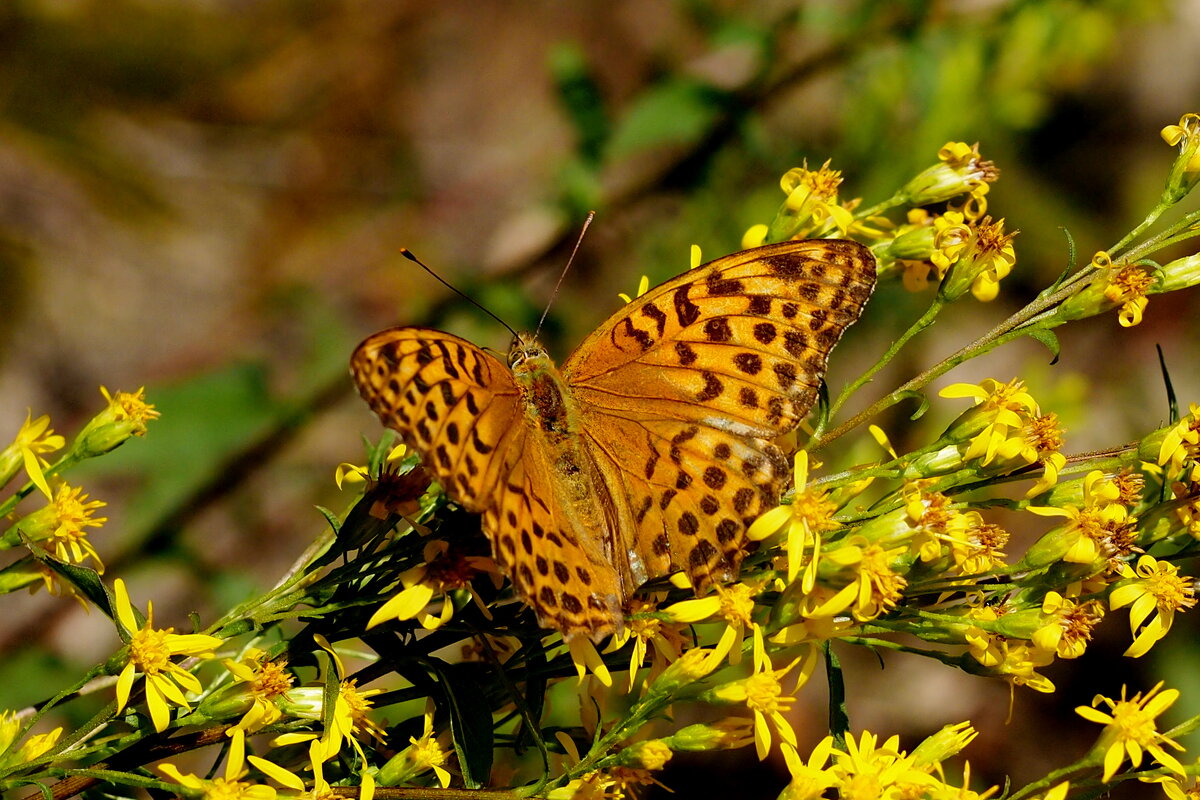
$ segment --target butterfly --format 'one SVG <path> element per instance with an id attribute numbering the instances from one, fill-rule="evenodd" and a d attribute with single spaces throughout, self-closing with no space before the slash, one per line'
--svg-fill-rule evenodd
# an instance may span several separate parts
<path id="1" fill-rule="evenodd" d="M 643 583 L 683 569 L 698 592 L 736 578 L 743 558 L 746 530 L 758 515 L 778 504 L 791 469 L 772 439 L 796 429 L 815 402 L 831 349 L 860 314 L 875 285 L 875 261 L 869 249 L 852 241 L 815 239 L 771 244 L 718 258 L 653 288 L 612 314 L 558 368 L 534 335 L 518 334 L 504 362 L 463 338 L 424 327 L 397 327 L 369 336 L 353 353 L 350 370 L 363 398 L 386 426 L 397 430 L 458 506 L 480 515 L 495 558 L 544 627 L 595 639 L 621 628 L 625 603 Z"/>

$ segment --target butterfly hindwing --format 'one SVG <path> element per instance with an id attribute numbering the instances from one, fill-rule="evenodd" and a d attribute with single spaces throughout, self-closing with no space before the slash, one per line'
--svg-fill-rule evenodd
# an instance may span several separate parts
<path id="1" fill-rule="evenodd" d="M 711 426 L 684 423 L 670 419 L 639 419 L 593 412 L 585 414 L 584 432 L 596 452 L 613 494 L 626 500 L 633 543 L 625 545 L 639 556 L 633 560 L 636 584 L 682 569 L 687 572 L 698 590 L 736 578 L 742 559 L 745 530 L 758 515 L 776 504 L 789 472 L 786 461 L 777 447 L 766 440 L 735 435 Z"/>
<path id="2" fill-rule="evenodd" d="M 386 330 L 369 337 L 357 349 L 351 359 L 351 372 L 361 394 L 385 425 L 400 432 L 406 444 L 421 452 L 425 463 L 453 499 L 468 510 L 480 512 L 490 505 L 498 483 L 521 454 L 524 432 L 522 413 L 518 401 L 518 389 L 507 366 L 465 339 L 431 329 L 406 327 Z"/>
<path id="3" fill-rule="evenodd" d="M 518 593 L 535 609 L 542 625 L 559 630 L 568 636 L 581 632 L 590 635 L 599 630 L 609 630 L 620 617 L 623 601 L 634 589 L 625 576 L 628 571 L 620 566 L 628 560 L 625 550 L 614 552 L 596 530 L 579 532 L 562 503 L 556 502 L 555 475 L 539 448 L 530 448 L 498 485 L 494 503 L 484 514 L 483 528 L 493 537 L 495 558 L 509 574 Z"/>

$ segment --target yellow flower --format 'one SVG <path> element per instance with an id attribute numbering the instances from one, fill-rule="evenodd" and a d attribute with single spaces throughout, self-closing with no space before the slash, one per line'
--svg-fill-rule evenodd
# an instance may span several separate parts
<path id="1" fill-rule="evenodd" d="M 990 673 L 1003 678 L 1015 686 L 1024 686 L 1042 693 L 1051 693 L 1055 691 L 1054 683 L 1036 670 L 1040 667 L 1046 666 L 1053 662 L 1055 652 L 1032 647 L 1022 642 L 995 636 L 990 638 L 989 645 L 986 651 L 977 651 L 974 645 L 970 648 L 971 655 L 984 666 L 988 667 Z"/>
<path id="2" fill-rule="evenodd" d="M 818 800 L 827 796 L 826 791 L 838 782 L 838 777 L 827 765 L 834 752 L 832 736 L 825 736 L 812 751 L 807 762 L 801 760 L 795 749 L 785 744 L 781 746 L 791 779 L 778 800 Z"/>
<path id="3" fill-rule="evenodd" d="M 23 465 L 32 483 L 49 498 L 53 496 L 42 470 L 50 464 L 43 456 L 61 449 L 65 443 L 65 438 L 54 433 L 50 427 L 50 418 L 45 414 L 34 420 L 30 409 L 14 441 L 0 452 L 0 486 L 6 485 Z"/>
<path id="4" fill-rule="evenodd" d="M 103 385 L 100 390 L 107 402 L 107 407 L 86 424 L 72 444 L 72 454 L 78 458 L 94 457 L 110 451 L 132 437 L 145 435 L 147 422 L 160 416 L 153 406 L 144 401 L 144 386 L 133 393 L 119 392 L 111 395 Z"/>
<path id="5" fill-rule="evenodd" d="M 157 766 L 158 770 L 188 790 L 188 794 L 199 793 L 206 800 L 274 800 L 277 791 L 272 787 L 240 780 L 248 774 L 245 763 L 244 731 L 239 729 L 234 733 L 232 745 L 227 755 L 224 776 L 206 779 L 193 774 L 184 774 L 174 764 L 164 763 Z"/>
<path id="6" fill-rule="evenodd" d="M 783 744 L 795 750 L 797 746 L 796 734 L 784 715 L 795 703 L 794 694 L 809 678 L 816 663 L 815 652 L 798 674 L 795 687 L 787 693 L 781 684 L 782 679 L 802 661 L 798 658 L 782 669 L 772 670 L 768 664 L 747 678 L 721 685 L 705 693 L 702 698 L 710 702 L 744 704 L 753 712 L 756 752 L 760 760 L 765 759 L 770 752 L 773 728 Z"/>
<path id="7" fill-rule="evenodd" d="M 1162 197 L 1163 202 L 1172 204 L 1178 202 L 1192 190 L 1200 179 L 1200 116 L 1194 113 L 1183 114 L 1177 125 L 1168 125 L 1161 130 L 1161 136 L 1168 145 L 1180 145 L 1180 152 L 1172 166 Z"/>
<path id="8" fill-rule="evenodd" d="M 856 620 L 866 622 L 886 613 L 897 604 L 907 583 L 906 579 L 892 569 L 891 564 L 908 546 L 886 549 L 878 543 L 871 543 L 859 534 L 848 539 L 836 549 L 825 554 L 823 559 L 839 582 L 848 578 L 847 583 L 831 597 L 824 597 L 819 591 L 807 598 L 801 612 L 807 618 L 833 617 L 849 609 Z"/>
<path id="9" fill-rule="evenodd" d="M 808 170 L 807 165 L 789 170 L 781 179 L 781 188 L 788 197 L 778 211 L 765 236 L 764 241 L 778 242 L 801 237 L 816 237 L 836 231 L 844 236 L 851 228 L 854 221 L 851 211 L 838 203 L 838 188 L 842 180 L 840 171 L 830 169 L 827 162 L 816 170 Z"/>
<path id="10" fill-rule="evenodd" d="M 1066 458 L 1060 451 L 1064 444 L 1063 431 L 1059 425 L 1057 414 L 1051 413 L 1043 415 L 1032 415 L 1027 418 L 1017 433 L 1000 443 L 996 450 L 997 461 L 1002 463 L 1001 469 L 1005 471 L 1041 462 L 1044 474 L 1026 493 L 1026 497 L 1033 497 L 1056 485 L 1059 472 L 1066 466 Z"/>
<path id="11" fill-rule="evenodd" d="M 981 158 L 977 143 L 973 145 L 953 141 L 945 144 L 938 152 L 939 163 L 926 169 L 909 181 L 901 191 L 906 203 L 916 206 L 928 205 L 948 200 L 999 179 L 999 172 L 992 162 Z"/>
<path id="12" fill-rule="evenodd" d="M 1138 780 L 1147 783 L 1158 783 L 1168 800 L 1194 800 L 1200 796 L 1200 778 L 1186 776 L 1181 778 L 1169 775 L 1151 775 L 1147 776 L 1139 776 Z"/>
<path id="13" fill-rule="evenodd" d="M 680 656 L 687 642 L 680 629 L 682 625 L 669 623 L 655 614 L 657 602 L 636 597 L 629 602 L 624 629 L 613 637 L 604 652 L 616 652 L 633 640 L 630 656 L 628 692 L 632 692 L 640 669 L 649 653 L 653 651 L 653 660 L 647 680 L 651 681 Z"/>
<path id="14" fill-rule="evenodd" d="M 1091 280 L 1063 302 L 1055 312 L 1055 317 L 1063 322 L 1096 315 L 1119 307 L 1118 321 L 1122 327 L 1131 327 L 1140 323 L 1144 310 L 1148 303 L 1147 294 L 1163 291 L 1161 274 L 1157 269 L 1152 273 L 1142 266 L 1135 264 L 1114 264 L 1106 251 L 1099 251 L 1093 257 L 1090 265 L 1094 272 Z"/>
<path id="15" fill-rule="evenodd" d="M 1021 431 L 1029 419 L 1038 414 L 1038 404 L 1025 388 L 1024 382 L 1016 379 L 1004 384 L 988 377 L 978 384 L 955 383 L 947 386 L 939 392 L 939 396 L 947 398 L 974 398 L 975 405 L 952 422 L 941 438 L 953 442 L 970 441 L 969 446 L 962 456 L 964 460 L 980 459 L 980 463 L 985 466 L 993 460 L 1014 432 Z"/>
<path id="16" fill-rule="evenodd" d="M 904 486 L 905 510 L 913 531 L 909 547 L 926 563 L 936 562 L 948 553 L 960 574 L 977 574 L 1004 565 L 1002 549 L 1008 538 L 1007 532 L 995 525 L 986 523 L 977 511 L 961 511 L 953 507 L 949 498 L 938 492 L 925 492 L 921 490 L 922 482 L 912 482 Z"/>
<path id="17" fill-rule="evenodd" d="M 1104 607 L 1099 601 L 1091 600 L 1078 604 L 1054 591 L 1049 591 L 1043 601 L 1041 611 L 1048 616 L 1043 623 L 1032 635 L 1031 639 L 1038 648 L 1054 652 L 1061 658 L 1076 658 L 1083 654 L 1091 637 L 1094 628 L 1104 616 Z"/>
<path id="18" fill-rule="evenodd" d="M 491 618 L 485 602 L 475 592 L 472 582 L 477 575 L 487 572 L 498 587 L 502 578 L 495 562 L 487 556 L 467 556 L 461 550 L 453 549 L 445 540 L 429 540 L 424 549 L 424 563 L 404 572 L 399 579 L 405 588 L 387 601 L 373 614 L 367 624 L 368 629 L 392 619 L 399 621 L 416 618 L 424 629 L 435 630 L 450 620 L 457 605 L 455 598 L 459 595 L 471 597 L 487 618 Z"/>
<path id="19" fill-rule="evenodd" d="M 787 532 L 786 545 L 788 583 L 794 581 L 804 565 L 802 591 L 811 592 L 816 580 L 819 554 L 821 550 L 821 534 L 842 527 L 832 518 L 838 507 L 823 489 L 808 486 L 809 457 L 807 451 L 799 451 L 794 458 L 794 493 L 792 503 L 769 510 L 752 523 L 747 532 L 747 538 L 752 541 L 760 541 L 785 528 Z"/>
<path id="20" fill-rule="evenodd" d="M 976 299 L 982 302 L 988 302 L 997 298 L 1000 281 L 1010 273 L 1016 261 L 1015 250 L 1012 244 L 1017 232 L 1005 233 L 1003 219 L 994 222 L 990 216 L 969 223 L 970 237 L 957 253 L 940 286 L 939 295 L 945 301 L 955 301 L 969 290 Z"/>
<path id="21" fill-rule="evenodd" d="M 220 638 L 201 634 L 175 634 L 173 628 L 154 629 L 152 604 L 148 605 L 145 625 L 139 627 L 123 580 L 117 579 L 114 584 L 115 596 L 114 604 L 118 622 L 129 636 L 128 661 L 119 675 L 116 686 L 117 713 L 126 707 L 137 674 L 144 675 L 146 702 L 155 730 L 161 732 L 168 726 L 172 704 L 189 711 L 191 707 L 184 692 L 199 693 L 202 687 L 197 677 L 170 659 L 181 655 L 204 659 L 213 657 L 215 649 L 223 643 Z"/>
<path id="22" fill-rule="evenodd" d="M 1167 562 L 1161 562 L 1148 554 L 1138 558 L 1136 570 L 1125 563 L 1120 566 L 1120 576 L 1125 579 L 1110 595 L 1110 608 L 1114 610 L 1130 604 L 1130 627 L 1135 639 L 1123 655 L 1139 658 L 1169 632 L 1176 612 L 1190 609 L 1196 605 L 1195 584 L 1193 579 L 1180 576 L 1177 567 Z"/>
<path id="23" fill-rule="evenodd" d="M 723 656 L 728 653 L 730 665 L 737 665 L 740 661 L 744 636 L 748 630 L 756 635 L 754 655 L 757 663 L 763 657 L 761 629 L 752 618 L 755 607 L 755 598 L 761 587 L 748 585 L 743 582 L 724 585 L 717 585 L 713 593 L 705 597 L 681 601 L 663 610 L 671 620 L 678 623 L 689 624 L 708 619 L 719 619 L 725 622 L 726 626 L 714 650 Z"/>
<path id="24" fill-rule="evenodd" d="M 340 490 L 344 484 L 352 485 L 363 483 L 367 483 L 371 480 L 369 467 L 365 465 L 357 465 L 347 462 L 342 462 L 335 468 L 335 483 Z M 387 454 L 381 467 L 381 471 L 385 471 L 390 468 L 394 468 L 407 456 L 407 446 L 402 443 L 393 447 Z"/>
<path id="25" fill-rule="evenodd" d="M 1115 305 L 1120 305 L 1119 323 L 1123 328 L 1139 325 L 1148 302 L 1146 295 L 1155 282 L 1155 277 L 1138 265 L 1126 265 L 1111 276 L 1110 281 L 1104 290 L 1105 297 Z"/>
<path id="26" fill-rule="evenodd" d="M 1120 700 L 1115 701 L 1097 694 L 1090 706 L 1078 706 L 1075 712 L 1088 720 L 1106 726 L 1091 753 L 1103 756 L 1104 771 L 1102 780 L 1106 783 L 1114 776 L 1127 756 L 1134 769 L 1141 767 L 1143 753 L 1149 753 L 1159 764 L 1181 775 L 1186 774 L 1182 765 L 1163 748 L 1168 746 L 1181 751 L 1184 747 L 1157 731 L 1156 719 L 1180 697 L 1178 690 L 1170 689 L 1159 692 L 1163 682 L 1158 682 L 1144 697 L 1139 693 L 1127 700 L 1123 686 Z M 1094 708 L 1101 703 L 1106 704 L 1111 711 L 1107 714 Z"/>
<path id="27" fill-rule="evenodd" d="M 432 770 L 439 785 L 443 788 L 450 786 L 451 774 L 443 767 L 449 759 L 449 754 L 434 735 L 433 723 L 434 707 L 433 702 L 428 700 L 423 717 L 423 734 L 419 737 L 409 737 L 410 745 L 392 758 L 380 769 L 376 777 L 379 784 L 385 786 L 395 786 L 411 784 L 415 778 Z"/>
<path id="28" fill-rule="evenodd" d="M 1169 468 L 1170 474 L 1176 475 L 1182 471 L 1185 465 L 1194 463 L 1200 453 L 1200 405 L 1192 403 L 1189 407 L 1189 414 L 1167 430 L 1162 440 L 1157 457 L 1157 464 Z"/>
<path id="29" fill-rule="evenodd" d="M 29 736 L 18 748 L 12 748 L 21 733 L 23 726 L 22 720 L 15 713 L 6 710 L 0 713 L 0 766 L 7 770 L 19 765 L 35 760 L 52 748 L 62 736 L 63 728 L 59 727 L 48 733 Z"/>
<path id="30" fill-rule="evenodd" d="M 572 662 L 576 668 L 578 683 L 582 685 L 585 675 L 590 672 L 606 687 L 612 687 L 612 676 L 607 666 L 593 643 L 584 636 L 573 636 L 566 642 L 569 654 Z"/>
<path id="31" fill-rule="evenodd" d="M 1054 538 L 1053 549 L 1060 553 L 1057 557 L 1068 563 L 1093 564 L 1098 558 L 1111 559 L 1127 554 L 1133 547 L 1133 530 L 1128 511 L 1119 501 L 1120 491 L 1117 485 L 1105 479 L 1103 471 L 1093 470 L 1083 480 L 1083 505 L 1064 504 L 1060 507 L 1027 506 L 1026 511 L 1042 516 L 1067 518 L 1069 522 L 1042 536 L 1049 548 L 1049 539 Z"/>
<path id="32" fill-rule="evenodd" d="M 251 755 L 246 759 L 267 776 L 279 783 L 288 790 L 276 796 L 301 800 L 336 800 L 339 796 L 323 775 L 323 766 L 320 743 L 314 740 L 309 743 L 309 762 L 307 767 L 313 774 L 311 789 L 306 790 L 304 780 L 293 772 L 262 758 Z M 364 771 L 361 776 L 361 787 L 358 794 L 359 800 L 373 800 L 375 781 L 369 772 Z"/>
<path id="33" fill-rule="evenodd" d="M 240 660 L 223 659 L 222 663 L 234 677 L 235 682 L 228 692 L 219 693 L 211 699 L 213 705 L 219 704 L 237 709 L 229 713 L 237 713 L 244 710 L 243 716 L 234 727 L 252 733 L 277 721 L 283 715 L 277 704 L 293 686 L 294 676 L 288 672 L 286 660 L 267 660 L 265 652 L 257 648 L 250 648 Z M 209 710 L 210 700 L 206 699 L 202 709 Z"/>
<path id="34" fill-rule="evenodd" d="M 834 750 L 834 764 L 830 770 L 836 777 L 840 797 L 849 798 L 922 797 L 938 783 L 935 778 L 913 764 L 912 758 L 899 749 L 899 738 L 893 735 L 879 746 L 877 736 L 864 730 L 857 741 L 853 735 L 846 736 L 846 751 Z"/>
<path id="35" fill-rule="evenodd" d="M 102 526 L 108 518 L 93 516 L 96 510 L 107 505 L 102 501 L 89 499 L 81 488 L 60 484 L 54 493 L 52 501 L 42 508 L 22 518 L 3 538 L 3 544 L 12 546 L 19 543 L 18 532 L 33 541 L 47 541 L 52 543 L 56 558 L 71 563 L 81 563 L 89 557 L 96 561 L 96 571 L 102 573 L 104 568 L 98 553 L 87 539 L 87 528 Z"/>

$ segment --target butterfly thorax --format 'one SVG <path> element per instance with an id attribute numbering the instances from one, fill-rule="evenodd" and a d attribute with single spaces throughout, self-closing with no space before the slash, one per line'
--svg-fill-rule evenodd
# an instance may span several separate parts
<path id="1" fill-rule="evenodd" d="M 557 367 L 544 348 L 531 333 L 521 333 L 514 339 L 509 352 L 509 364 L 521 392 L 522 405 L 531 423 L 553 441 L 562 442 L 578 431 L 578 416 L 566 385 Z"/>

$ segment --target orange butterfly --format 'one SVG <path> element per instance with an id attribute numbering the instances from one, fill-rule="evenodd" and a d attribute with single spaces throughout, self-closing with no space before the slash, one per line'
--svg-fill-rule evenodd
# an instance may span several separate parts
<path id="1" fill-rule="evenodd" d="M 495 556 L 543 626 L 596 638 L 620 628 L 625 602 L 645 581 L 683 569 L 699 592 L 738 575 L 747 527 L 760 513 L 777 505 L 790 470 L 783 454 L 770 440 L 795 429 L 815 402 L 830 350 L 862 311 L 875 283 L 875 261 L 868 248 L 847 240 L 807 240 L 768 245 L 722 257 L 671 279 L 621 308 L 585 340 L 559 370 L 533 335 L 520 334 L 510 348 L 507 365 L 470 342 L 441 331 L 415 327 L 392 328 L 368 337 L 352 355 L 351 371 L 361 394 L 383 422 L 419 452 L 450 498 L 467 510 L 480 513 Z"/>

